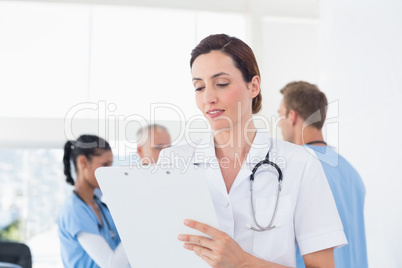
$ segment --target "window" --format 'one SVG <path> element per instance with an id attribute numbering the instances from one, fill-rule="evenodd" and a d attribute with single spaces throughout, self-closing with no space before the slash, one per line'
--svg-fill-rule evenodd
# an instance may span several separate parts
<path id="1" fill-rule="evenodd" d="M 6 238 L 14 238 L 18 240 L 24 240 L 33 236 L 47 229 L 54 224 L 56 216 L 61 205 L 64 201 L 66 195 L 70 193 L 71 188 L 67 187 L 64 178 L 62 163 L 62 149 L 20 149 L 14 150 L 8 149 L 6 150 L 0 150 L 0 183 L 2 186 L 0 189 L 0 211 L 10 220 L 2 225 L 3 229 L 2 235 Z M 21 228 L 13 228 L 8 234 L 3 230 L 10 226 L 17 226 Z"/>
<path id="2" fill-rule="evenodd" d="M 61 267 L 56 224 L 57 213 L 72 189 L 65 181 L 62 163 L 63 148 L 53 149 L 65 136 L 63 118 L 90 119 L 137 115 L 149 121 L 151 113 L 150 108 L 151 103 L 168 103 L 179 108 L 186 117 L 197 114 L 189 65 L 190 52 L 201 39 L 209 34 L 224 32 L 245 39 L 245 20 L 243 14 L 203 12 L 184 10 L 75 4 L 0 1 L 0 89 L 8 97 L 0 99 L 0 112 L 9 136 L 1 136 L 0 144 L 8 147 L 15 146 L 22 149 L 0 149 L 0 235 L 5 238 L 27 242 L 31 248 L 35 264 L 39 267 Z M 115 149 L 115 165 L 133 164 L 139 161 L 137 154 Z M 173 109 L 157 112 L 157 120 L 179 120 Z M 28 124 L 30 130 L 33 119 L 45 128 L 38 131 L 21 131 L 19 124 Z M 78 105 L 88 103 L 88 109 L 75 109 Z M 107 107 L 106 113 L 99 113 L 101 104 Z M 28 144 L 34 149 L 23 149 L 21 144 Z M 72 123 L 89 127 L 77 120 Z"/>
<path id="3" fill-rule="evenodd" d="M 1 75 L 0 88 L 2 92 L 7 92 L 7 98 L 0 98 L 0 115 L 7 117 L 64 117 L 65 112 L 76 103 L 85 101 L 88 79 L 88 45 L 89 39 L 88 35 L 89 29 L 88 24 L 89 8 L 81 6 L 27 3 L 0 2 L 0 71 Z"/>
<path id="4" fill-rule="evenodd" d="M 99 6 L 15 2 L 0 2 L 0 34 L 2 38 L 0 45 L 0 88 L 8 92 L 8 98 L 0 99 L 0 115 L 7 117 L 25 117 L 64 118 L 74 106 L 81 103 L 105 101 L 109 104 L 114 104 L 117 114 L 127 116 L 136 114 L 150 118 L 150 104 L 163 102 L 178 106 L 187 115 L 193 115 L 198 113 L 193 101 L 194 95 L 189 66 L 190 52 L 201 39 L 209 34 L 224 32 L 245 39 L 245 19 L 243 15 L 234 13 L 199 12 L 186 10 L 128 7 Z M 73 114 L 75 118 L 95 118 L 101 116 L 97 111 L 86 109 Z M 159 120 L 171 119 L 172 114 L 161 112 Z"/>

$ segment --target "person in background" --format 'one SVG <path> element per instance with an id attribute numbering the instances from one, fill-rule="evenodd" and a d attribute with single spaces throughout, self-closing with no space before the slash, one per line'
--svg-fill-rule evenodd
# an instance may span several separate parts
<path id="1" fill-rule="evenodd" d="M 66 182 L 74 186 L 73 192 L 68 198 L 59 213 L 57 221 L 61 248 L 61 255 L 64 267 L 130 267 L 129 263 L 119 237 L 117 230 L 107 206 L 100 201 L 94 194 L 94 189 L 99 188 L 94 172 L 99 167 L 107 167 L 112 165 L 113 161 L 113 155 L 109 143 L 100 137 L 93 135 L 82 135 L 75 141 L 67 141 L 64 147 L 64 155 L 63 159 Z M 71 173 L 73 167 L 77 175 L 76 180 L 73 179 Z"/>
<path id="2" fill-rule="evenodd" d="M 157 124 L 153 124 L 146 127 L 141 128 L 137 133 L 138 144 L 137 145 L 137 152 L 141 159 L 141 164 L 147 164 L 156 163 L 158 159 L 160 153 L 162 149 L 169 147 L 171 143 L 171 138 L 169 133 L 166 127 Z"/>
<path id="3" fill-rule="evenodd" d="M 303 81 L 288 83 L 280 92 L 284 95 L 278 111 L 279 115 L 283 118 L 280 122 L 280 125 L 284 140 L 313 149 L 321 162 L 335 200 L 338 211 L 344 227 L 344 231 L 348 241 L 348 245 L 335 250 L 334 254 L 335 262 L 335 267 L 357 267 L 361 268 L 368 267 L 365 232 L 364 215 L 364 210 L 365 188 L 362 179 L 352 165 L 341 156 L 332 148 L 327 145 L 323 138 L 322 130 L 326 117 L 326 112 L 328 104 L 325 94 L 319 90 L 317 86 Z M 305 267 L 299 249 L 297 252 L 297 268 Z"/>

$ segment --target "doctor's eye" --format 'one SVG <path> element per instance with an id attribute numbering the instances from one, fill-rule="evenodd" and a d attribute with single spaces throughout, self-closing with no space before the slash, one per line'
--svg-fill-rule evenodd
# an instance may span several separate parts
<path id="1" fill-rule="evenodd" d="M 225 87 L 229 85 L 229 83 L 220 83 L 216 85 L 219 87 Z"/>
<path id="2" fill-rule="evenodd" d="M 206 87 L 199 87 L 195 89 L 196 93 L 198 91 L 200 91 Z"/>

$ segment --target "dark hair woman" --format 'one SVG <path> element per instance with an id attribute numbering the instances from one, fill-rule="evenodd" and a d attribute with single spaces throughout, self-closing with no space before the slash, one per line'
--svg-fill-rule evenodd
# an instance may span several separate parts
<path id="1" fill-rule="evenodd" d="M 73 193 L 66 201 L 59 214 L 58 221 L 62 260 L 65 267 L 130 267 L 120 240 L 119 236 L 112 218 L 107 206 L 100 201 L 94 194 L 94 190 L 99 187 L 94 172 L 98 167 L 107 166 L 111 166 L 113 162 L 113 156 L 110 145 L 103 139 L 94 135 L 82 135 L 75 141 L 67 141 L 64 147 L 64 155 L 63 159 L 64 167 L 64 171 L 67 183 L 74 185 L 74 189 Z M 76 175 L 76 181 L 72 176 L 72 168 L 74 168 Z"/>

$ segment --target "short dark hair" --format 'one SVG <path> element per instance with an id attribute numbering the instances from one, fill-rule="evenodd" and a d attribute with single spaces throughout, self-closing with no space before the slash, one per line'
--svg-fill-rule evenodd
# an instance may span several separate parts
<path id="1" fill-rule="evenodd" d="M 212 51 L 220 51 L 227 55 L 231 57 L 237 69 L 239 69 L 242 74 L 244 82 L 250 82 L 255 75 L 260 76 L 259 68 L 254 54 L 252 50 L 248 45 L 238 38 L 226 35 L 227 34 L 214 34 L 216 35 L 211 35 L 203 39 L 191 52 L 190 67 L 192 67 L 193 63 L 197 57 L 201 55 L 210 53 Z M 260 91 L 258 95 L 253 99 L 252 106 L 252 110 L 253 114 L 257 113 L 261 110 L 262 104 L 262 96 Z"/>
<path id="2" fill-rule="evenodd" d="M 316 85 L 307 82 L 301 81 L 297 81 L 289 83 L 279 91 L 283 94 L 283 102 L 286 109 L 286 116 L 291 109 L 295 111 L 306 121 L 311 116 L 315 113 L 319 111 L 320 115 L 320 119 L 313 119 L 312 125 L 318 129 L 321 130 L 325 122 L 328 102 L 326 97 L 324 93 L 320 91 Z"/>

